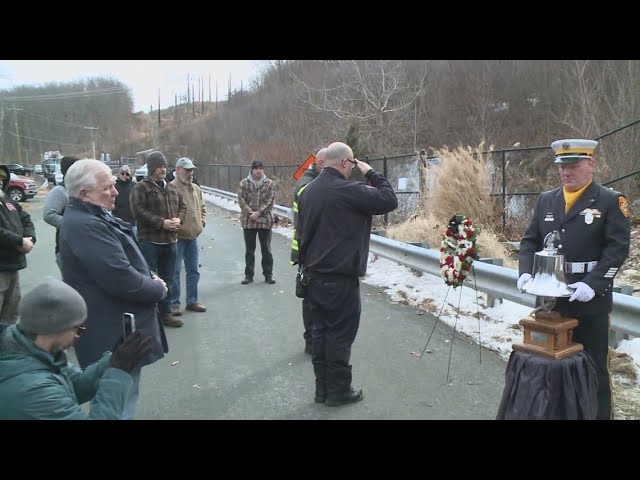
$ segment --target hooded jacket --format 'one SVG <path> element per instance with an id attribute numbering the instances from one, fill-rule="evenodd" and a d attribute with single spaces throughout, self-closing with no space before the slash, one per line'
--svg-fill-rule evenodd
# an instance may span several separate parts
<path id="1" fill-rule="evenodd" d="M 52 354 L 41 349 L 28 338 L 23 335 L 17 325 L 0 325 L 0 420 L 44 420 L 61 419 L 65 420 L 108 419 L 119 419 L 124 408 L 125 402 L 133 385 L 133 379 L 128 373 L 110 366 L 111 352 L 106 352 L 99 361 L 89 366 L 84 372 L 67 361 L 66 352 L 60 350 Z M 91 410 L 87 413 L 79 405 L 93 399 Z"/>
<path id="2" fill-rule="evenodd" d="M 13 272 L 26 268 L 27 263 L 25 254 L 17 250 L 22 244 L 24 237 L 32 237 L 34 244 L 36 240 L 35 233 L 35 229 L 29 214 L 24 211 L 20 205 L 9 198 L 6 194 L 8 187 L 10 176 L 8 168 L 4 165 L 0 165 L 0 169 L 4 171 L 7 179 L 3 184 L 2 189 L 3 195 L 0 201 L 0 271 Z"/>

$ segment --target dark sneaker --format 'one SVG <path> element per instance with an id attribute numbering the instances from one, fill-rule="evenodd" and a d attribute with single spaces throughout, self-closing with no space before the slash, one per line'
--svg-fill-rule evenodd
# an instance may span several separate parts
<path id="1" fill-rule="evenodd" d="M 183 322 L 179 319 L 175 317 L 170 314 L 167 314 L 160 317 L 161 322 L 165 325 L 170 327 L 174 327 L 177 328 L 182 326 Z"/>
<path id="2" fill-rule="evenodd" d="M 182 312 L 179 305 L 172 305 L 171 308 L 171 315 L 176 316 L 181 316 L 182 314 Z"/>
<path id="3" fill-rule="evenodd" d="M 330 407 L 343 405 L 357 402 L 363 399 L 363 393 L 361 388 L 357 388 L 351 387 L 348 391 L 343 393 L 337 394 L 327 395 L 326 399 L 325 404 Z"/>
<path id="4" fill-rule="evenodd" d="M 265 278 L 265 282 L 269 284 L 275 284 L 276 282 L 272 277 L 272 275 L 266 275 Z"/>
<path id="5" fill-rule="evenodd" d="M 241 283 L 244 285 L 248 284 L 253 282 L 253 278 L 249 277 L 245 277 L 242 281 Z"/>
<path id="6" fill-rule="evenodd" d="M 325 403 L 326 397 L 327 397 L 326 392 L 316 390 L 315 395 L 314 402 L 317 403 Z"/>

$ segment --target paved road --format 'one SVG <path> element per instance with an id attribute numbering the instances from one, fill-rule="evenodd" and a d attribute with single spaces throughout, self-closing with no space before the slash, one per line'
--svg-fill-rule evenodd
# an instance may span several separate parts
<path id="1" fill-rule="evenodd" d="M 143 369 L 137 419 L 493 419 L 496 415 L 504 383 L 505 362 L 489 350 L 483 349 L 481 356 L 477 345 L 457 335 L 452 350 L 449 382 L 446 382 L 452 329 L 439 322 L 429 346 L 434 352 L 419 360 L 410 351 L 421 351 L 435 323 L 435 318 L 409 307 L 391 303 L 378 288 L 362 284 L 363 309 L 360 329 L 352 351 L 354 385 L 363 386 L 365 398 L 361 403 L 334 408 L 313 403 L 314 377 L 309 355 L 303 353 L 301 301 L 293 295 L 295 269 L 288 264 L 290 240 L 274 233 L 273 242 L 275 286 L 259 281 L 243 287 L 244 247 L 237 215 L 210 205 L 206 228 L 200 238 L 201 258 L 200 302 L 208 306 L 207 313 L 183 313 L 184 327 L 166 330 L 171 350 L 163 360 Z M 54 260 L 54 229 L 42 221 L 42 197 L 25 203 L 35 221 L 38 243 L 28 259 L 29 267 L 21 273 L 22 290 L 26 293 L 42 275 L 60 275 Z M 258 247 L 257 264 L 261 261 Z"/>

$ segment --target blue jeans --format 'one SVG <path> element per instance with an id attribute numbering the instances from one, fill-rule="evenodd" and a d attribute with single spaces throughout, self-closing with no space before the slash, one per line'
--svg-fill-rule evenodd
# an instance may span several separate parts
<path id="1" fill-rule="evenodd" d="M 136 407 L 139 395 L 139 387 L 141 376 L 141 371 L 140 367 L 136 367 L 130 374 L 133 379 L 133 385 L 129 396 L 125 403 L 122 415 L 120 419 L 123 420 L 132 420 L 134 419 Z"/>
<path id="2" fill-rule="evenodd" d="M 158 308 L 160 316 L 166 315 L 170 313 L 170 305 L 169 300 L 172 294 L 173 276 L 175 272 L 176 256 L 176 244 L 156 244 L 146 240 L 139 240 L 139 247 L 151 271 L 155 273 L 164 280 L 168 288 L 167 297 L 158 303 Z"/>
<path id="3" fill-rule="evenodd" d="M 199 252 L 197 239 L 189 240 L 183 240 L 179 239 L 176 245 L 176 258 L 175 271 L 172 284 L 170 289 L 171 295 L 170 301 L 171 305 L 180 305 L 180 296 L 181 266 L 184 259 L 186 278 L 186 305 L 197 303 L 198 299 L 198 285 L 200 274 L 198 270 L 199 266 Z"/>

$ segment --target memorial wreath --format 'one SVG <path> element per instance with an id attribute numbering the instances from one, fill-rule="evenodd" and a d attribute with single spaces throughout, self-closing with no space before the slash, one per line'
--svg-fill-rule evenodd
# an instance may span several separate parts
<path id="1" fill-rule="evenodd" d="M 478 257 L 478 249 L 476 245 L 477 233 L 472 221 L 465 216 L 461 215 L 454 215 L 449 222 L 446 228 L 441 245 L 439 259 L 440 257 L 441 276 L 447 285 L 453 286 L 455 288 L 461 285 L 468 275 L 471 270 L 474 259 Z"/>

